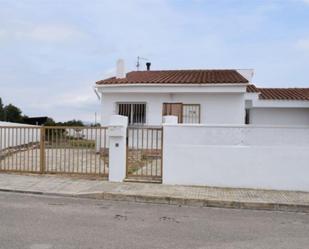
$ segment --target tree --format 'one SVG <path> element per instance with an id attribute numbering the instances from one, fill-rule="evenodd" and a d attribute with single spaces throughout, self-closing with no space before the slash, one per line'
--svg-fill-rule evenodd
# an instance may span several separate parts
<path id="1" fill-rule="evenodd" d="M 56 122 L 51 118 L 48 117 L 46 123 L 45 121 L 44 126 L 56 126 Z"/>
<path id="2" fill-rule="evenodd" d="M 5 120 L 9 122 L 23 123 L 23 118 L 21 110 L 17 107 L 11 104 L 4 106 L 4 112 Z"/>
<path id="3" fill-rule="evenodd" d="M 4 121 L 5 119 L 4 107 L 1 97 L 0 98 L 0 121 Z"/>
<path id="4" fill-rule="evenodd" d="M 101 127 L 101 124 L 99 123 L 94 123 L 90 124 L 90 127 Z"/>
<path id="5" fill-rule="evenodd" d="M 46 124 L 45 122 L 44 126 L 75 126 L 77 127 L 84 126 L 84 123 L 80 120 L 75 120 L 75 119 L 64 122 L 55 122 L 52 118 L 48 118 Z"/>
<path id="6" fill-rule="evenodd" d="M 73 119 L 74 120 L 70 120 L 63 123 L 64 126 L 84 126 L 83 122 L 81 120 L 77 120 Z"/>

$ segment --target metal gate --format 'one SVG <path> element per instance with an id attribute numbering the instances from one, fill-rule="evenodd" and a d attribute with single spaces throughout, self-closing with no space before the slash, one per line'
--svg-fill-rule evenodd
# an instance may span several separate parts
<path id="1" fill-rule="evenodd" d="M 127 133 L 127 155 L 126 172 L 126 176 L 127 180 L 139 181 L 154 182 L 162 182 L 162 160 L 163 138 L 163 127 L 135 126 L 129 126 Z"/>
<path id="2" fill-rule="evenodd" d="M 69 174 L 78 174 L 98 176 L 108 176 L 108 159 L 107 136 L 107 127 L 67 127 L 46 127 L 45 130 L 44 142 L 45 152 L 44 157 L 45 164 L 44 168 L 46 173 Z"/>
<path id="3" fill-rule="evenodd" d="M 0 172 L 15 172 L 65 174 L 77 175 L 98 176 L 106 177 L 108 174 L 108 156 L 107 127 L 70 127 L 66 126 L 60 127 L 36 127 L 26 126 L 24 127 L 0 127 Z"/>

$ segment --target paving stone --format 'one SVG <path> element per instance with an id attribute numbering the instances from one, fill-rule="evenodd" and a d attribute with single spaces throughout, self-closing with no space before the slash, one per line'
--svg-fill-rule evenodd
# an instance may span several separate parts
<path id="1" fill-rule="evenodd" d="M 246 189 L 222 188 L 200 186 L 185 186 L 127 182 L 121 183 L 110 182 L 102 180 L 91 180 L 52 175 L 36 175 L 4 174 L 0 174 L 0 190 L 6 191 L 31 192 L 47 194 L 67 195 L 81 197 L 100 199 L 109 199 L 123 201 L 129 201 L 178 205 L 218 207 L 272 210 L 300 212 L 309 212 L 309 192 L 287 191 L 268 190 Z"/>

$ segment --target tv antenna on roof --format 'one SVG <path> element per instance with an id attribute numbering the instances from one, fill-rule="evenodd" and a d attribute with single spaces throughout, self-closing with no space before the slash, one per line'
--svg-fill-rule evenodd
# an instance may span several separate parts
<path id="1" fill-rule="evenodd" d="M 145 58 L 139 56 L 138 55 L 137 60 L 136 67 L 138 72 L 139 70 L 140 64 L 140 60 L 149 61 L 147 60 L 149 59 Z"/>

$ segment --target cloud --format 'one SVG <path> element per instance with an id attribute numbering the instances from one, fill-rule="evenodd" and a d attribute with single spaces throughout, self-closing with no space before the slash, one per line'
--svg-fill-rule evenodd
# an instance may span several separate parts
<path id="1" fill-rule="evenodd" d="M 297 0 L 285 1 L 285 3 L 264 0 L 260 1 L 216 1 L 200 0 L 184 1 L 162 0 L 99 0 L 87 1 L 77 0 L 57 1 L 51 0 L 39 1 L 35 0 L 19 1 L 0 0 L 0 95 L 8 102 L 12 102 L 22 108 L 27 115 L 47 115 L 59 120 L 75 118 L 92 120 L 94 111 L 101 107 L 92 89 L 95 81 L 115 75 L 115 63 L 118 58 L 125 59 L 127 71 L 135 70 L 136 56 L 142 56 L 151 60 L 153 69 L 255 67 L 257 72 L 256 81 L 269 83 L 278 82 L 278 86 L 300 82 L 307 82 L 308 77 L 303 69 L 308 63 L 307 53 L 301 57 L 297 51 L 308 51 L 308 16 L 303 9 L 299 10 L 299 5 L 309 3 L 309 0 Z M 296 42 L 295 37 L 305 38 Z M 276 71 L 282 72 L 277 76 Z"/>
<path id="2" fill-rule="evenodd" d="M 81 108 L 85 108 L 90 105 L 92 105 L 98 103 L 98 99 L 96 97 L 94 92 L 90 93 L 70 93 L 61 95 L 54 98 L 56 104 L 53 104 L 52 106 L 61 108 L 62 107 L 68 107 Z"/>
<path id="3" fill-rule="evenodd" d="M 37 41 L 50 42 L 63 42 L 68 41 L 82 37 L 83 35 L 81 32 L 69 26 L 53 25 L 41 25 L 43 26 L 38 26 L 33 28 L 30 32 L 21 34 L 29 38 Z"/>
<path id="4" fill-rule="evenodd" d="M 36 93 L 35 95 L 30 103 L 26 103 L 25 101 L 19 105 L 27 115 L 34 116 L 48 116 L 53 118 L 57 121 L 64 121 L 72 119 L 81 119 L 88 122 L 92 120 L 95 112 L 100 113 L 100 102 L 95 94 L 91 88 L 86 87 L 75 90 L 72 89 L 71 92 L 57 94 L 53 93 L 44 96 L 44 101 L 38 99 Z M 17 93 L 20 97 L 22 94 Z M 23 107 L 27 104 L 27 108 Z M 36 90 L 32 91 L 35 92 Z"/>
<path id="5" fill-rule="evenodd" d="M 305 38 L 298 40 L 296 43 L 296 47 L 303 50 L 309 51 L 309 38 Z M 309 0 L 308 1 L 309 3 Z"/>
<path id="6" fill-rule="evenodd" d="M 4 30 L 0 30 L 0 40 L 1 38 L 6 36 L 6 32 Z"/>
<path id="7" fill-rule="evenodd" d="M 85 35 L 81 32 L 75 28 L 71 26 L 58 24 L 40 24 L 42 25 L 33 26 L 29 27 L 29 25 L 24 25 L 16 29 L 4 29 L 0 30 L 0 39 L 15 40 L 22 40 L 26 39 L 31 41 L 42 42 L 58 43 L 72 41 L 85 37 Z"/>

